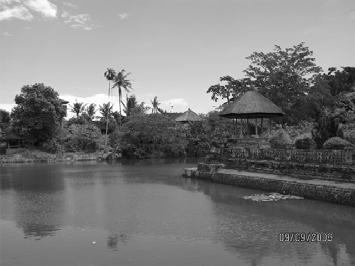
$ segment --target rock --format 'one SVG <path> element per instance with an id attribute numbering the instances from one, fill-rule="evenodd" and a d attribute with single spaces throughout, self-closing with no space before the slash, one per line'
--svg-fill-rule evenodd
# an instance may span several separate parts
<path id="1" fill-rule="evenodd" d="M 290 195 L 285 195 L 277 193 L 270 193 L 268 194 L 256 194 L 249 196 L 244 196 L 243 199 L 250 200 L 258 202 L 275 201 L 290 199 L 303 199 L 303 197 L 296 196 Z"/>
<path id="2" fill-rule="evenodd" d="M 293 144 L 291 139 L 288 133 L 283 129 L 278 129 L 280 130 L 276 131 L 270 139 L 269 141 L 272 148 L 277 149 L 282 149 L 289 148 Z"/>
<path id="3" fill-rule="evenodd" d="M 323 148 L 328 149 L 341 149 L 341 150 L 346 148 L 350 148 L 354 147 L 354 145 L 346 140 L 339 137 L 333 137 L 329 139 L 323 144 Z"/>
<path id="4" fill-rule="evenodd" d="M 316 143 L 313 139 L 311 135 L 312 134 L 302 134 L 298 136 L 297 136 L 295 140 L 295 145 L 296 149 L 303 149 L 308 150 L 315 149 L 316 147 Z"/>

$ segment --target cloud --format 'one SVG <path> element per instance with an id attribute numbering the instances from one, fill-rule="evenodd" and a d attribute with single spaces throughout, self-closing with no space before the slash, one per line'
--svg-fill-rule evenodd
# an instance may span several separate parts
<path id="1" fill-rule="evenodd" d="M 355 21 L 355 10 L 351 11 L 349 14 L 349 18 L 351 21 Z"/>
<path id="2" fill-rule="evenodd" d="M 16 0 L 0 0 L 0 20 L 6 20 L 17 19 L 29 21 L 34 18 L 33 11 L 41 14 L 42 16 L 55 18 L 57 13 L 57 9 L 56 5 L 47 0 L 28 0 L 24 1 Z"/>
<path id="3" fill-rule="evenodd" d="M 70 111 L 70 105 L 71 105 L 77 101 L 78 102 L 83 102 L 83 103 L 88 105 L 92 103 L 96 104 L 97 111 L 99 107 L 98 106 L 108 102 L 108 98 L 107 94 L 96 94 L 91 96 L 83 97 L 78 97 L 73 95 L 67 94 L 63 95 L 60 95 L 60 98 L 65 100 L 69 102 L 68 113 L 68 118 L 75 116 L 73 115 L 75 114 Z M 119 108 L 118 101 L 118 97 L 114 96 L 115 97 L 110 97 L 110 101 L 113 105 L 113 110 L 118 112 Z"/>
<path id="4" fill-rule="evenodd" d="M 72 15 L 68 12 L 67 11 L 63 11 L 61 15 L 61 16 L 64 20 L 64 23 L 69 25 L 72 28 L 76 28 L 83 29 L 89 31 L 95 28 L 96 26 L 92 21 L 90 15 L 88 14 L 84 14 Z"/>
<path id="5" fill-rule="evenodd" d="M 9 37 L 14 36 L 10 33 L 5 31 L 6 32 L 2 32 L 1 35 L 5 37 Z"/>
<path id="6" fill-rule="evenodd" d="M 29 0 L 25 2 L 25 5 L 29 8 L 37 12 L 38 12 L 45 17 L 50 17 L 55 18 L 57 14 L 57 6 L 49 1 L 47 0 Z"/>
<path id="7" fill-rule="evenodd" d="M 118 14 L 119 17 L 121 19 L 119 20 L 124 20 L 128 18 L 128 13 L 122 13 Z"/>
<path id="8" fill-rule="evenodd" d="M 83 97 L 79 97 L 68 94 L 60 95 L 60 98 L 65 100 L 69 102 L 69 106 L 76 102 L 82 102 L 88 105 L 92 103 L 96 104 L 97 110 L 100 104 L 101 105 L 108 102 L 108 98 L 107 94 L 96 94 L 91 96 Z M 186 111 L 189 106 L 185 99 L 181 98 L 174 98 L 170 99 L 161 101 L 158 99 L 161 103 L 160 108 L 169 112 L 182 112 Z M 119 111 L 118 96 L 110 96 L 110 101 L 113 105 L 113 111 Z M 144 101 L 146 106 L 151 106 L 151 99 L 141 99 L 139 96 L 137 99 L 138 102 Z M 70 112 L 70 106 L 68 109 L 68 118 L 73 117 L 74 113 Z M 125 95 L 123 98 L 125 99 Z"/>
<path id="9" fill-rule="evenodd" d="M 68 94 L 63 94 L 58 97 L 69 102 L 68 106 L 67 117 L 68 118 L 74 117 L 74 113 L 70 112 L 70 106 L 77 102 L 81 102 L 88 105 L 92 103 L 96 104 L 97 111 L 96 115 L 99 115 L 98 109 L 100 104 L 101 105 L 108 102 L 108 98 L 107 94 L 95 94 L 90 96 L 84 97 L 79 97 L 74 95 Z M 161 103 L 160 108 L 169 112 L 182 112 L 186 111 L 189 106 L 185 99 L 181 98 L 174 98 L 170 99 L 161 101 L 158 99 Z M 113 111 L 119 111 L 118 96 L 110 96 L 110 101 L 113 106 Z M 16 104 L 0 104 L 0 108 L 10 112 L 15 105 Z M 138 102 L 144 101 L 145 105 L 151 107 L 151 99 L 143 99 L 137 98 Z M 125 95 L 123 98 L 125 99 Z"/>
<path id="10" fill-rule="evenodd" d="M 28 21 L 33 19 L 33 16 L 27 8 L 23 6 L 15 6 L 17 7 L 7 8 L 3 9 L 5 10 L 0 11 L 0 21 L 5 20 L 17 19 L 24 20 Z"/>
<path id="11" fill-rule="evenodd" d="M 16 105 L 14 104 L 0 104 L 0 109 L 5 110 L 9 112 L 11 112 L 12 108 Z"/>
<path id="12" fill-rule="evenodd" d="M 161 101 L 161 103 L 160 108 L 169 112 L 185 112 L 188 107 L 189 106 L 185 99 L 181 98 L 172 98 L 172 99 Z"/>
<path id="13" fill-rule="evenodd" d="M 63 2 L 63 5 L 70 8 L 75 9 L 79 8 L 78 7 L 78 6 L 69 2 Z"/>

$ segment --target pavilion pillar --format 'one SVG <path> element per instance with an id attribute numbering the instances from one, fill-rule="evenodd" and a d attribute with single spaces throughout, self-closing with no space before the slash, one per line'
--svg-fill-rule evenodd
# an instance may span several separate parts
<path id="1" fill-rule="evenodd" d="M 263 131 L 263 118 L 261 118 L 261 133 L 260 131 L 261 135 Z"/>
<path id="2" fill-rule="evenodd" d="M 256 117 L 255 122 L 255 132 L 257 138 L 258 136 L 258 120 Z"/>
<path id="3" fill-rule="evenodd" d="M 238 127 L 237 122 L 238 121 L 236 117 L 235 119 L 235 134 L 237 137 L 237 131 Z"/>
<path id="4" fill-rule="evenodd" d="M 269 118 L 269 133 L 271 136 L 271 126 L 272 122 L 271 124 L 271 118 Z"/>
<path id="5" fill-rule="evenodd" d="M 247 136 L 249 137 L 250 136 L 249 125 L 249 119 L 248 118 L 246 119 L 247 125 Z"/>

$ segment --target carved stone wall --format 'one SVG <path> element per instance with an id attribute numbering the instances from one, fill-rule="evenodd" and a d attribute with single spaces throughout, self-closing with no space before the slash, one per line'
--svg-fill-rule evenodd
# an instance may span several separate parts
<path id="1" fill-rule="evenodd" d="M 251 149 L 246 147 L 234 146 L 230 145 L 230 146 L 221 150 L 223 158 L 227 159 L 229 158 L 234 159 L 257 160 L 266 160 L 279 161 L 299 163 L 314 164 L 348 165 L 354 165 L 353 155 L 354 157 L 354 150 L 308 150 L 286 149 L 270 149 L 272 148 L 264 149 Z"/>

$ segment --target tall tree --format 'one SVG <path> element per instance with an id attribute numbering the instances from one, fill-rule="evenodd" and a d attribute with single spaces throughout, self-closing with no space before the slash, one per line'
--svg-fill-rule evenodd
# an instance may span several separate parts
<path id="1" fill-rule="evenodd" d="M 103 104 L 99 106 L 99 111 L 103 119 L 108 119 L 112 118 L 112 114 L 113 106 L 110 102 L 106 103 L 103 103 Z"/>
<path id="2" fill-rule="evenodd" d="M 110 101 L 111 83 L 115 78 L 116 74 L 116 71 L 112 68 L 106 68 L 108 69 L 104 72 L 104 76 L 108 81 L 109 86 L 108 87 L 108 100 Z M 107 117 L 106 116 L 106 121 L 105 138 L 105 151 L 106 149 L 108 137 L 107 135 L 108 135 L 109 118 Z"/>
<path id="3" fill-rule="evenodd" d="M 10 121 L 10 113 L 5 110 L 1 109 L 0 110 L 0 123 L 9 123 Z"/>
<path id="4" fill-rule="evenodd" d="M 122 114 L 122 110 L 121 106 L 122 100 L 122 89 L 123 89 L 127 92 L 129 92 L 132 87 L 131 81 L 127 78 L 130 74 L 131 73 L 125 73 L 125 70 L 123 69 L 115 75 L 113 82 L 112 88 L 117 88 L 119 97 L 119 111 L 121 116 Z"/>
<path id="5" fill-rule="evenodd" d="M 328 69 L 328 73 L 324 73 L 320 75 L 319 76 L 319 81 L 324 83 L 325 82 L 332 96 L 336 96 L 342 93 L 352 92 L 355 91 L 355 67 L 344 67 L 340 70 L 334 67 Z"/>
<path id="6" fill-rule="evenodd" d="M 82 102 L 78 102 L 76 101 L 71 107 L 71 112 L 75 113 L 77 118 L 84 112 L 86 106 L 87 105 Z"/>
<path id="7" fill-rule="evenodd" d="M 56 91 L 52 88 L 40 83 L 24 86 L 21 90 L 21 94 L 15 96 L 15 101 L 16 105 L 13 109 L 12 115 L 13 126 L 16 131 L 21 135 L 32 141 L 34 145 L 39 145 L 51 139 L 56 135 L 57 131 L 60 127 L 62 119 L 66 116 L 66 107 Z"/>
<path id="8" fill-rule="evenodd" d="M 292 120 L 293 113 L 292 108 L 299 98 L 305 96 L 309 91 L 311 86 L 314 82 L 314 76 L 321 72 L 321 68 L 315 64 L 315 58 L 313 57 L 313 53 L 303 42 L 290 48 L 283 49 L 279 46 L 274 46 L 274 51 L 266 53 L 262 52 L 254 52 L 248 58 L 251 62 L 247 69 L 244 71 L 251 80 L 253 86 L 257 88 L 258 90 L 280 106 L 289 116 Z"/>
<path id="9" fill-rule="evenodd" d="M 122 103 L 124 111 L 125 112 L 127 117 L 133 116 L 134 115 L 145 114 L 150 108 L 151 107 L 146 107 L 144 102 L 138 103 L 137 99 L 136 99 L 135 95 L 130 95 L 132 96 L 126 97 L 126 103 Z"/>
<path id="10" fill-rule="evenodd" d="M 160 109 L 159 106 L 161 104 L 158 99 L 156 95 L 152 101 L 151 100 L 152 108 L 152 113 L 157 113 L 159 110 Z"/>
<path id="11" fill-rule="evenodd" d="M 96 111 L 96 104 L 92 103 L 88 106 L 87 106 L 86 110 L 86 114 L 87 114 L 89 120 L 92 121 L 94 118 Z"/>
<path id="12" fill-rule="evenodd" d="M 235 99 L 245 92 L 250 89 L 250 79 L 246 78 L 240 79 L 239 80 L 227 75 L 227 76 L 220 77 L 220 81 L 225 83 L 225 85 L 218 84 L 210 86 L 206 93 L 212 93 L 211 98 L 212 100 L 217 101 L 220 99 L 226 99 L 228 104 L 230 101 Z"/>
<path id="13" fill-rule="evenodd" d="M 113 81 L 116 75 L 116 71 L 112 68 L 107 68 L 107 69 L 104 73 L 104 77 L 107 79 L 109 84 L 108 89 L 108 96 L 110 96 L 111 85 L 111 81 Z"/>

